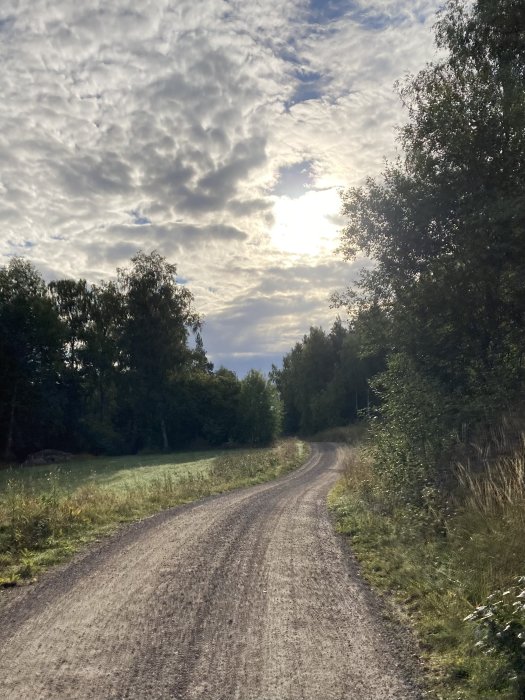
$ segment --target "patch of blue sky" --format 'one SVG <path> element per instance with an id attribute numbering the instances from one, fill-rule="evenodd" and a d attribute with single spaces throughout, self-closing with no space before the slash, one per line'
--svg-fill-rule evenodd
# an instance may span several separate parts
<path id="1" fill-rule="evenodd" d="M 311 185 L 313 179 L 312 174 L 313 160 L 305 160 L 288 166 L 281 167 L 279 171 L 279 179 L 272 191 L 272 195 L 285 196 L 294 199 L 302 197 Z"/>
<path id="2" fill-rule="evenodd" d="M 293 94 L 285 104 L 285 108 L 288 109 L 292 106 L 299 103 L 314 99 L 319 99 L 323 96 L 327 82 L 326 76 L 323 77 L 320 73 L 303 69 L 295 69 L 292 74 L 296 79 L 297 83 L 296 88 Z"/>
<path id="3" fill-rule="evenodd" d="M 378 31 L 383 30 L 391 26 L 396 26 L 405 21 L 407 17 L 406 13 L 394 15 L 383 12 L 377 7 L 370 3 L 359 2 L 358 0 L 310 0 L 309 12 L 308 14 L 310 23 L 321 25 L 329 24 L 344 17 L 356 23 L 365 30 Z M 417 17 L 422 24 L 426 20 L 426 16 Z"/>
<path id="4" fill-rule="evenodd" d="M 351 0 L 310 0 L 310 3 L 308 16 L 311 23 L 320 24 L 325 24 L 341 18 L 349 11 L 350 6 L 354 4 Z"/>
<path id="5" fill-rule="evenodd" d="M 5 32 L 9 30 L 14 26 L 16 19 L 14 16 L 9 16 L 5 17 L 0 17 L 0 32 Z"/>
<path id="6" fill-rule="evenodd" d="M 36 245 L 34 241 L 28 240 L 20 241 L 16 241 L 8 240 L 8 244 L 13 247 L 15 248 L 28 249 L 32 249 Z"/>
<path id="7" fill-rule="evenodd" d="M 133 219 L 133 224 L 136 225 L 148 225 L 152 223 L 150 219 L 142 215 L 141 214 L 138 210 L 134 210 L 130 212 L 130 213 Z"/>

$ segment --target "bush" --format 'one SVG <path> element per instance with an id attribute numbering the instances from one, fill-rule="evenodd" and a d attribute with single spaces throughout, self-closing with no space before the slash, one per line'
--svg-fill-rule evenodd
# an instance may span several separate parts
<path id="1" fill-rule="evenodd" d="M 439 465 L 445 462 L 443 458 L 453 443 L 451 425 L 449 400 L 437 382 L 424 375 L 406 355 L 396 354 L 389 359 L 387 370 L 376 379 L 374 385 L 382 400 L 381 414 L 373 419 L 372 426 L 375 438 L 372 455 L 376 470 L 383 480 L 393 499 L 417 504 L 421 503 L 423 491 L 443 477 L 439 472 Z"/>

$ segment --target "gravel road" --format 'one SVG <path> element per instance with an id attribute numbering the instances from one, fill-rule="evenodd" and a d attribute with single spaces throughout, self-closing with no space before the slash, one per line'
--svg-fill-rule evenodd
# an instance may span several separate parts
<path id="1" fill-rule="evenodd" d="M 2 593 L 0 608 L 0 697 L 6 700 L 96 699 L 273 700 L 412 700 L 421 696 L 410 677 L 409 654 L 396 642 L 378 612 L 372 595 L 360 579 L 344 542 L 335 534 L 326 508 L 326 495 L 337 478 L 342 458 L 342 449 L 332 444 L 314 444 L 311 458 L 301 469 L 279 480 L 168 511 L 128 527 L 69 564 L 46 575 L 35 585 Z"/>

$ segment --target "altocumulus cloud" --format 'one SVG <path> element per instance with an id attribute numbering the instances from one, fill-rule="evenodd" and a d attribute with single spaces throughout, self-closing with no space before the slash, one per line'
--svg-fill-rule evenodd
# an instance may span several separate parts
<path id="1" fill-rule="evenodd" d="M 0 6 L 0 176 L 1 256 L 24 254 L 48 277 L 84 276 L 93 281 L 108 277 L 138 249 L 157 248 L 176 263 L 206 317 L 205 343 L 215 360 L 242 371 L 251 363 L 265 369 L 313 324 L 330 324 L 329 293 L 354 278 L 356 269 L 337 260 L 333 252 L 339 226 L 337 192 L 380 170 L 383 156 L 394 153 L 394 125 L 404 119 L 391 84 L 432 57 L 431 29 L 438 0 L 192 0 L 85 0 L 5 0 Z"/>

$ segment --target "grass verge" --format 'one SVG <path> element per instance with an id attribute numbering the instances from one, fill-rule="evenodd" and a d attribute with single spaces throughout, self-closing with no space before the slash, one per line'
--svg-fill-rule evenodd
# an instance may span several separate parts
<path id="1" fill-rule="evenodd" d="M 8 470 L 0 476 L 0 586 L 9 586 L 33 579 L 40 571 L 69 557 L 85 544 L 113 531 L 120 524 L 142 518 L 164 509 L 236 488 L 261 483 L 275 478 L 299 466 L 308 456 L 308 445 L 296 440 L 285 440 L 270 448 L 207 453 L 169 455 L 140 458 L 131 457 L 84 460 L 80 463 L 69 463 L 51 468 L 35 468 Z"/>
<path id="2" fill-rule="evenodd" d="M 508 622 L 495 627 L 497 605 L 504 605 L 512 585 L 523 572 L 525 557 L 525 455 L 515 456 L 488 472 L 474 476 L 464 472 L 460 491 L 446 514 L 433 503 L 433 493 L 428 493 L 428 501 L 422 509 L 392 503 L 363 451 L 349 447 L 344 475 L 329 497 L 329 504 L 336 517 L 339 531 L 351 537 L 352 548 L 362 567 L 365 577 L 391 602 L 394 614 L 412 628 L 418 638 L 426 672 L 429 697 L 445 700 L 512 700 L 525 697 L 520 689 L 519 668 L 523 661 L 523 646 L 519 660 L 507 653 L 500 642 L 509 631 Z M 477 606 L 486 605 L 487 597 L 497 590 L 496 607 L 489 609 L 488 617 L 494 643 L 487 645 L 483 627 L 464 620 Z M 516 642 L 520 643 L 524 621 L 520 618 L 515 629 Z"/>

